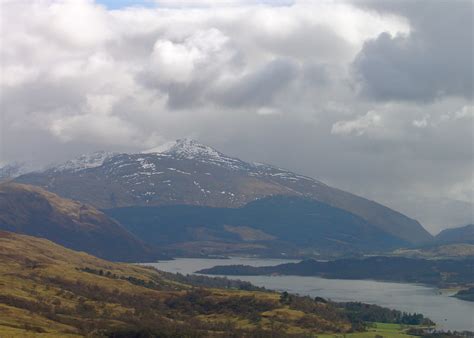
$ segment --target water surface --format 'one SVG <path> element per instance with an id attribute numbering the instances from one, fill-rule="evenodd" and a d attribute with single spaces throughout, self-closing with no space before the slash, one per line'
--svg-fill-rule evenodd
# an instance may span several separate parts
<path id="1" fill-rule="evenodd" d="M 382 282 L 366 280 L 352 280 L 326 279 L 318 277 L 288 276 L 227 276 L 227 277 L 251 282 L 255 285 L 281 291 L 286 291 L 303 295 L 318 296 L 337 301 L 359 301 L 378 305 L 403 311 L 421 313 L 433 320 L 441 328 L 447 330 L 465 330 L 474 331 L 474 303 L 456 299 L 445 293 L 441 294 L 437 288 L 413 284 Z M 174 260 L 147 264 L 161 270 L 176 273 L 191 274 L 198 270 L 219 265 L 232 265 L 239 264 L 255 266 L 268 266 L 297 261 L 290 260 L 232 257 L 228 259 L 179 258 Z"/>

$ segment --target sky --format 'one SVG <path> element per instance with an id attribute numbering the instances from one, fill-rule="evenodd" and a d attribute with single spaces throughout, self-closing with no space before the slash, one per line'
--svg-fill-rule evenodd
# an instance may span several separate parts
<path id="1" fill-rule="evenodd" d="M 189 137 L 244 160 L 269 163 L 320 179 L 328 184 L 380 202 L 418 219 L 431 232 L 473 222 L 474 206 L 473 14 L 473 1 L 368 0 L 352 1 L 253 1 L 249 0 L 195 1 L 112 0 L 34 1 L 1 0 L 0 165 L 15 161 L 27 161 L 39 165 L 62 161 L 81 154 L 98 150 L 133 152 L 151 148 L 174 139 Z"/>

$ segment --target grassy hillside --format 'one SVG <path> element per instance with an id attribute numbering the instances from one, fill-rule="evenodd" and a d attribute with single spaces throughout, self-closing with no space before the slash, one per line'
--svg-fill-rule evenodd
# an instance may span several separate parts
<path id="1" fill-rule="evenodd" d="M 386 337 L 408 337 L 406 323 L 413 321 L 429 322 L 419 315 L 409 315 L 372 305 L 357 303 L 333 303 L 318 297 L 314 299 L 264 290 L 253 286 L 249 283 L 202 276 L 184 276 L 161 272 L 151 268 L 123 263 L 113 263 L 82 253 L 70 250 L 43 239 L 0 231 L 0 337 L 77 337 L 82 336 L 105 337 L 340 337 L 376 337 L 381 334 Z M 399 322 L 405 325 L 392 325 L 388 331 L 386 324 L 371 324 L 367 322 Z"/>
<path id="2" fill-rule="evenodd" d="M 274 331 L 282 334 L 306 334 L 320 332 L 345 332 L 353 330 L 355 326 L 339 308 L 331 304 L 305 299 L 305 307 L 289 305 L 280 300 L 280 294 L 266 291 L 249 291 L 246 283 L 232 285 L 233 289 L 195 287 L 191 278 L 188 283 L 183 276 L 179 278 L 146 267 L 108 262 L 83 253 L 71 251 L 46 240 L 0 231 L 0 336 L 25 336 L 30 333 L 64 336 L 72 336 L 89 334 L 103 336 L 122 333 L 128 336 L 134 332 L 159 332 L 172 336 L 227 336 L 230 331 L 239 336 L 265 334 Z M 219 279 L 209 279 L 209 283 L 219 285 Z"/>
<path id="3" fill-rule="evenodd" d="M 63 198 L 38 187 L 12 183 L 2 183 L 0 187 L 0 230 L 4 230 L 46 238 L 72 249 L 87 252 L 100 257 L 117 261 L 149 261 L 154 259 L 159 255 L 137 238 L 116 222 L 103 213 L 89 205 Z"/>

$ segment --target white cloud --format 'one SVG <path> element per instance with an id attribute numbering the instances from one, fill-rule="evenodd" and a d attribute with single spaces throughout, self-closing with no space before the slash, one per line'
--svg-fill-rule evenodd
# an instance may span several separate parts
<path id="1" fill-rule="evenodd" d="M 365 134 L 371 131 L 373 131 L 382 126 L 382 116 L 375 111 L 368 111 L 366 115 L 358 116 L 356 119 L 352 120 L 339 121 L 333 124 L 331 131 L 331 133 L 341 135 L 350 134 L 354 134 L 360 136 Z"/>
<path id="2" fill-rule="evenodd" d="M 228 38 L 217 29 L 211 27 L 211 29 L 197 32 L 188 37 L 183 42 L 175 42 L 164 39 L 159 39 L 155 42 L 151 56 L 153 70 L 159 80 L 167 82 L 190 82 L 193 78 L 194 72 L 202 70 L 204 67 L 209 66 L 211 62 L 215 67 L 215 62 L 225 53 L 224 48 Z"/>
<path id="3" fill-rule="evenodd" d="M 474 118 L 474 105 L 465 105 L 459 110 L 450 115 L 455 119 Z"/>
<path id="4" fill-rule="evenodd" d="M 375 11 L 344 1 L 278 1 L 228 1 L 224 2 L 160 1 L 157 7 L 131 7 L 112 11 L 87 0 L 39 0 L 35 1 L 2 1 L 0 13 L 2 22 L 0 55 L 2 59 L 0 83 L 2 95 L 0 162 L 34 158 L 38 163 L 65 159 L 74 154 L 101 149 L 131 151 L 144 149 L 184 136 L 192 136 L 245 159 L 269 162 L 320 178 L 339 187 L 363 194 L 378 193 L 377 198 L 394 189 L 412 190 L 418 193 L 465 194 L 456 187 L 469 180 L 472 169 L 472 102 L 458 95 L 454 97 L 437 81 L 436 100 L 398 100 L 360 96 L 357 90 L 360 83 L 353 72 L 353 62 L 358 54 L 373 60 L 393 61 L 392 56 L 399 58 L 388 70 L 410 74 L 410 66 L 437 60 L 445 70 L 444 58 L 432 56 L 428 49 L 416 54 L 416 48 L 433 44 L 432 29 L 437 28 L 437 17 L 423 16 L 429 24 L 421 25 L 413 17 L 418 11 Z M 385 94 L 401 87 L 387 86 L 387 76 L 378 78 L 377 63 L 363 62 L 365 74 L 381 84 Z M 457 48 L 466 38 L 458 32 L 467 27 L 454 27 L 461 40 L 453 44 L 449 55 L 457 55 Z M 456 21 L 455 10 L 443 13 L 450 23 Z M 400 50 L 400 44 L 415 37 L 418 44 L 407 43 L 407 51 Z M 429 71 L 415 74 L 423 77 L 422 84 L 430 84 Z M 398 181 L 396 187 L 386 182 Z M 443 26 L 447 33 L 452 26 Z M 402 86 L 402 94 L 409 92 Z"/>
<path id="5" fill-rule="evenodd" d="M 422 118 L 417 120 L 413 120 L 413 126 L 417 127 L 418 128 L 424 128 L 428 126 L 429 115 L 426 115 Z"/>

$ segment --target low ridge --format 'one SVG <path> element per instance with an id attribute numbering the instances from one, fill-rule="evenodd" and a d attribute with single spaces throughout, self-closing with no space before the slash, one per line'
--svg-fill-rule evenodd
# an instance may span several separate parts
<path id="1" fill-rule="evenodd" d="M 474 244 L 474 224 L 470 224 L 460 227 L 446 229 L 442 231 L 437 235 L 435 237 L 436 242 L 445 244 L 450 243 L 467 243 Z"/>
<path id="2" fill-rule="evenodd" d="M 46 238 L 69 248 L 87 252 L 103 258 L 119 261 L 150 261 L 159 257 L 155 252 L 116 222 L 103 213 L 89 205 L 63 198 L 38 187 L 14 183 L 1 183 L 0 188 L 0 230 L 4 230 Z"/>

